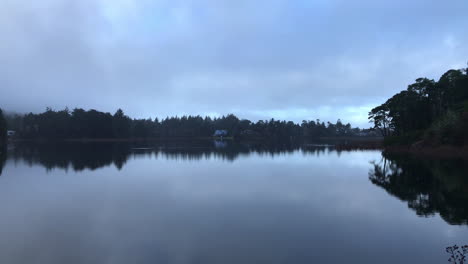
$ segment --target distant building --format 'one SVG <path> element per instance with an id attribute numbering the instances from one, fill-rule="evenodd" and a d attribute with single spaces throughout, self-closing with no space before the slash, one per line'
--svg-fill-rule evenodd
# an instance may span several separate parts
<path id="1" fill-rule="evenodd" d="M 10 137 L 14 137 L 16 133 L 16 131 L 10 130 L 7 131 L 7 136 Z"/>
<path id="2" fill-rule="evenodd" d="M 216 137 L 223 137 L 228 135 L 228 131 L 226 130 L 217 130 L 215 131 L 213 136 Z"/>

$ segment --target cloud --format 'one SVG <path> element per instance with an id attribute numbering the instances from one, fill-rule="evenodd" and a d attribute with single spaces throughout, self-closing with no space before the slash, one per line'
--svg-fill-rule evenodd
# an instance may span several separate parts
<path id="1" fill-rule="evenodd" d="M 352 2 L 339 0 L 325 1 L 225 1 L 203 0 L 197 1 L 139 0 L 45 0 L 40 2 L 29 0 L 3 0 L 0 18 L 0 106 L 12 111 L 42 111 L 47 105 L 54 108 L 73 107 L 94 108 L 112 112 L 121 107 L 130 115 L 139 117 L 213 113 L 224 114 L 233 112 L 242 117 L 262 119 L 276 118 L 298 120 L 318 118 L 333 121 L 339 119 L 365 127 L 368 108 L 381 102 L 420 76 L 436 78 L 451 67 L 464 67 L 468 54 L 466 29 L 468 20 L 463 11 L 468 7 L 468 2 L 459 0 L 426 2 L 421 0 L 411 1 L 364 1 Z"/>

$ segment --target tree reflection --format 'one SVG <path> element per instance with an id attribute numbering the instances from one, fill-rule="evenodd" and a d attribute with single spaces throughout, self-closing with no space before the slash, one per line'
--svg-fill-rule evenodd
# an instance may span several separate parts
<path id="1" fill-rule="evenodd" d="M 118 168 L 122 168 L 128 158 L 127 148 L 123 145 L 119 144 L 110 144 L 106 143 L 100 144 L 79 144 L 75 143 L 49 144 L 34 143 L 36 144 L 22 144 L 18 145 L 9 153 L 15 161 L 23 160 L 30 165 L 36 164 L 40 164 L 49 170 L 55 168 L 68 169 L 70 168 L 76 171 L 81 171 L 85 169 L 92 170 L 113 164 Z"/>
<path id="2" fill-rule="evenodd" d="M 381 162 L 372 162 L 373 167 L 369 173 L 369 178 L 372 183 L 383 188 L 390 194 L 407 203 L 409 208 L 415 211 L 418 215 L 427 217 L 439 213 L 444 220 L 451 224 L 468 224 L 468 165 L 460 160 L 433 160 L 419 159 L 406 155 L 399 155 L 383 153 Z"/>
<path id="3" fill-rule="evenodd" d="M 4 166 L 6 162 L 7 156 L 7 148 L 5 144 L 4 146 L 0 146 L 0 176 L 2 175 L 2 171 Z"/>
<path id="4" fill-rule="evenodd" d="M 85 169 L 93 170 L 112 165 L 119 169 L 123 168 L 128 159 L 135 157 L 141 157 L 145 156 L 158 158 L 188 160 L 196 160 L 216 158 L 231 162 L 234 161 L 240 157 L 253 154 L 275 156 L 293 152 L 299 150 L 306 154 L 316 155 L 319 156 L 331 151 L 336 152 L 339 156 L 340 150 L 335 150 L 327 146 L 320 146 L 296 144 L 290 142 L 260 143 L 244 143 L 240 144 L 231 142 L 225 142 L 199 141 L 179 142 L 171 142 L 107 143 L 59 143 L 53 144 L 49 143 L 25 143 L 17 144 L 9 153 L 11 159 L 15 160 L 16 162 L 23 161 L 31 166 L 37 164 L 44 166 L 48 171 L 56 168 L 68 170 L 81 171 Z"/>

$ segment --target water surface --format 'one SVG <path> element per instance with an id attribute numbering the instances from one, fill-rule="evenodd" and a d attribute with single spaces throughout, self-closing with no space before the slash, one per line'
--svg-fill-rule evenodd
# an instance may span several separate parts
<path id="1" fill-rule="evenodd" d="M 445 247 L 452 244 L 468 243 L 468 167 L 461 161 L 425 161 L 409 157 L 382 155 L 381 151 L 336 151 L 327 147 L 278 145 L 270 146 L 210 142 L 191 144 L 51 144 L 21 145 L 9 150 L 7 160 L 1 163 L 0 192 L 0 263 L 281 263 L 446 263 Z"/>

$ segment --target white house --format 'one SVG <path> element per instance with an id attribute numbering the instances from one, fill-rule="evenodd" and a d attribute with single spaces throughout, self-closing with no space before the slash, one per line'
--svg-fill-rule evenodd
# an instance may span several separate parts
<path id="1" fill-rule="evenodd" d="M 221 137 L 226 136 L 228 135 L 228 131 L 226 130 L 217 130 L 215 131 L 213 136 L 216 137 Z"/>

